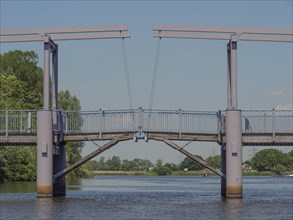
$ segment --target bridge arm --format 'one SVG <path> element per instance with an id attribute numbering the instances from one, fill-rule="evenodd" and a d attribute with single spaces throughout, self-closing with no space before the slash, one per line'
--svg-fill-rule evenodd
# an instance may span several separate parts
<path id="1" fill-rule="evenodd" d="M 100 154 L 106 150 L 112 147 L 122 141 L 124 141 L 132 139 L 133 137 L 129 135 L 124 135 L 110 141 L 99 148 L 83 158 L 70 166 L 61 171 L 57 173 L 53 176 L 54 178 L 55 179 L 64 175 L 75 169 L 91 159 Z"/>
<path id="2" fill-rule="evenodd" d="M 217 170 L 213 167 L 208 164 L 204 161 L 187 151 L 173 142 L 167 139 L 157 139 L 155 140 L 161 141 L 165 143 L 174 149 L 177 150 L 185 155 L 198 163 L 204 167 L 211 171 L 217 175 L 221 176 L 221 177 L 225 178 L 225 176 L 221 171 Z"/>

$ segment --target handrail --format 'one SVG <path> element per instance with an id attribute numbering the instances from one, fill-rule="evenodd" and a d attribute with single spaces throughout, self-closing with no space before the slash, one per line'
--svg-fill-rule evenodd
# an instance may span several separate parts
<path id="1" fill-rule="evenodd" d="M 62 128 L 65 134 L 92 133 L 139 132 L 175 132 L 180 135 L 183 133 L 216 134 L 225 133 L 225 111 L 205 111 L 175 110 L 162 110 L 146 109 L 138 108 L 140 109 L 108 110 L 78 111 L 59 111 L 59 122 L 57 129 Z M 242 110 L 242 133 L 259 133 L 267 134 L 284 133 L 292 133 L 293 129 L 293 110 Z M 7 137 L 11 134 L 35 134 L 37 130 L 36 110 L 0 110 L 0 136 L 4 135 Z M 147 125 L 149 115 L 151 115 L 150 126 Z M 135 117 L 135 124 L 133 124 L 133 117 Z"/>

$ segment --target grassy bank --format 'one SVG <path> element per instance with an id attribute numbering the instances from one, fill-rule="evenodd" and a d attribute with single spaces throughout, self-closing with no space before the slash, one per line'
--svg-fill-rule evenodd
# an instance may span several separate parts
<path id="1" fill-rule="evenodd" d="M 156 176 L 157 174 L 156 172 L 152 171 L 88 171 L 89 175 L 89 176 L 104 175 L 120 175 L 122 176 L 127 175 L 131 175 L 152 176 Z M 204 176 L 206 175 L 211 176 L 215 175 L 214 173 L 207 171 L 173 171 L 172 174 L 172 176 Z M 271 172 L 243 172 L 243 176 L 272 176 L 275 175 Z"/>

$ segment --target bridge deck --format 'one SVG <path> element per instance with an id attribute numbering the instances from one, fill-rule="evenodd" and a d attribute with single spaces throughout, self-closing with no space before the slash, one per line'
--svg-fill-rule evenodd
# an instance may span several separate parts
<path id="1" fill-rule="evenodd" d="M 147 110 L 141 108 L 132 110 L 119 110 L 77 111 L 72 111 L 56 112 L 58 123 L 54 124 L 55 134 L 54 141 L 56 144 L 58 133 L 64 135 L 63 141 L 67 142 L 93 140 L 111 140 L 122 134 L 128 134 L 135 138 L 141 138 L 139 134 L 146 135 L 149 140 L 161 138 L 177 141 L 197 141 L 216 142 L 220 144 L 225 144 L 226 139 L 225 132 L 225 112 L 169 110 Z M 243 146 L 276 146 L 280 145 L 287 146 L 293 146 L 293 111 L 269 110 L 264 110 L 260 111 L 242 111 L 242 136 Z M 36 111 L 6 111 L 0 111 L 0 145 L 36 145 L 37 140 L 36 133 Z"/>
<path id="2" fill-rule="evenodd" d="M 273 135 L 269 133 L 265 134 L 251 133 L 244 133 L 242 136 L 242 145 L 245 146 L 293 146 L 293 133 L 289 134 L 285 133 L 277 134 Z M 165 139 L 176 141 L 194 141 L 213 142 L 217 143 L 221 145 L 225 144 L 226 140 L 225 134 L 221 135 L 215 134 L 183 133 L 179 134 L 180 133 L 149 132 L 147 134 L 148 140 Z M 127 134 L 133 137 L 136 135 L 132 132 L 118 132 L 116 133 L 84 133 L 64 134 L 64 142 L 88 141 L 89 140 L 94 141 L 111 140 L 123 134 Z M 16 146 L 20 145 L 31 146 L 35 146 L 37 142 L 37 138 L 36 134 L 10 134 L 7 138 L 0 134 L 0 146 Z M 54 140 L 55 144 L 57 141 L 57 135 L 56 133 Z"/>

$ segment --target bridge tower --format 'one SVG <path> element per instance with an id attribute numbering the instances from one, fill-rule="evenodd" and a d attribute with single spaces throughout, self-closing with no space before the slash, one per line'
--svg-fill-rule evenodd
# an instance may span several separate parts
<path id="1" fill-rule="evenodd" d="M 66 151 L 63 139 L 63 125 L 62 118 L 58 111 L 58 45 L 53 41 L 72 40 L 107 39 L 116 38 L 129 38 L 128 26 L 122 25 L 116 26 L 100 26 L 71 28 L 45 29 L 1 30 L 1 36 L 0 43 L 27 42 L 33 42 L 38 41 L 44 43 L 44 70 L 43 93 L 44 97 L 43 108 L 37 112 L 37 197 L 47 197 L 65 195 L 66 191 L 66 182 L 65 175 L 57 176 L 55 175 L 66 168 Z M 53 69 L 52 74 L 50 74 L 51 58 Z M 49 93 L 52 88 L 52 94 Z"/>
<path id="2" fill-rule="evenodd" d="M 226 118 L 225 122 L 226 134 L 226 145 L 221 147 L 225 147 L 225 151 L 222 156 L 223 159 L 222 164 L 226 163 L 225 164 L 226 173 L 226 178 L 224 183 L 222 179 L 222 184 L 227 184 L 226 185 L 226 192 L 225 190 L 226 197 L 235 198 L 242 198 L 242 135 L 241 114 L 241 110 L 237 109 L 237 41 L 233 35 L 231 39 L 227 45 L 228 63 L 228 82 L 227 89 L 228 107 L 226 111 Z"/>
<path id="3" fill-rule="evenodd" d="M 156 25 L 153 27 L 154 37 L 161 38 L 174 38 L 197 39 L 229 40 L 227 47 L 228 59 L 228 73 L 227 92 L 228 106 L 225 113 L 225 118 L 224 131 L 221 135 L 222 142 L 221 151 L 221 172 L 226 176 L 221 179 L 221 193 L 223 197 L 242 198 L 242 120 L 241 111 L 237 107 L 237 43 L 239 40 L 250 41 L 261 41 L 284 42 L 292 42 L 292 30 L 259 29 L 248 29 L 236 28 L 214 27 L 186 26 L 166 25 Z"/>

